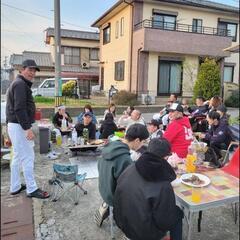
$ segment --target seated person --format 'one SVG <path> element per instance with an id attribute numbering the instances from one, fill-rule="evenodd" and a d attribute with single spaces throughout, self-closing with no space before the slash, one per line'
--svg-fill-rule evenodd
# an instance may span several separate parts
<path id="1" fill-rule="evenodd" d="M 83 117 L 86 112 L 91 112 L 92 116 L 92 122 L 95 124 L 97 124 L 97 120 L 95 114 L 94 116 L 92 108 L 90 104 L 86 104 L 84 107 L 82 114 L 81 112 L 80 114 L 77 118 L 77 122 L 79 123 L 83 123 Z"/>
<path id="2" fill-rule="evenodd" d="M 207 120 L 209 124 L 210 128 L 208 132 L 206 134 L 202 134 L 198 137 L 209 144 L 209 146 L 213 149 L 216 154 L 217 158 L 218 159 L 222 158 L 221 151 L 221 149 L 227 149 L 228 146 L 232 140 L 233 139 L 231 131 L 229 128 L 228 123 L 225 121 L 220 122 L 220 115 L 219 113 L 215 111 L 211 111 L 207 116 Z M 217 167 L 221 167 L 220 162 L 214 162 L 214 163 Z"/>
<path id="3" fill-rule="evenodd" d="M 211 98 L 209 102 L 208 100 L 208 110 L 209 112 L 214 110 L 218 110 L 217 109 L 221 104 L 222 106 L 222 101 L 221 97 L 217 96 L 215 96 Z"/>
<path id="4" fill-rule="evenodd" d="M 160 128 L 160 122 L 158 120 L 152 119 L 148 124 L 147 128 L 150 134 L 150 140 L 154 138 L 161 138 L 163 134 L 161 129 Z"/>
<path id="5" fill-rule="evenodd" d="M 113 114 L 111 113 L 107 113 L 104 120 L 101 125 L 100 130 L 100 137 L 98 138 L 103 139 L 107 139 L 110 135 L 114 134 L 114 132 L 118 130 L 118 129 L 114 121 Z"/>
<path id="6" fill-rule="evenodd" d="M 62 126 L 62 122 L 64 118 L 66 121 L 66 126 L 69 127 L 69 123 L 72 123 L 72 120 L 68 112 L 65 111 L 65 105 L 64 107 L 63 105 L 58 107 L 58 112 L 56 112 L 53 118 L 53 121 L 52 121 L 55 127 L 55 128 L 59 128 L 59 130 Z"/>
<path id="7" fill-rule="evenodd" d="M 208 105 L 204 104 L 204 100 L 205 101 L 203 97 L 197 97 L 196 100 L 196 107 L 192 108 L 190 108 L 191 116 L 190 114 L 189 118 L 193 131 L 196 132 L 206 132 L 207 130 L 208 125 L 206 119 L 206 115 L 208 111 Z"/>
<path id="8" fill-rule="evenodd" d="M 108 109 L 105 110 L 103 119 L 105 119 L 105 117 L 107 113 L 111 113 L 112 114 L 114 119 L 116 118 L 116 105 L 113 103 L 111 103 L 108 108 Z"/>
<path id="9" fill-rule="evenodd" d="M 108 215 L 106 213 L 107 205 L 113 206 L 113 198 L 116 186 L 117 180 L 119 176 L 126 168 L 128 166 L 133 163 L 130 157 L 130 149 L 136 151 L 142 146 L 144 141 L 149 137 L 149 134 L 146 127 L 141 124 L 134 124 L 129 127 L 126 133 L 125 138 L 109 142 L 109 143 L 105 145 L 102 151 L 102 158 L 98 162 L 98 166 L 99 176 L 98 180 L 99 190 L 101 196 L 104 202 L 100 208 L 95 215 L 95 221 L 100 228 L 103 221 Z"/>
<path id="10" fill-rule="evenodd" d="M 179 104 L 174 103 L 169 110 L 169 113 L 170 123 L 167 128 L 163 135 L 163 137 L 167 139 L 170 143 L 171 144 L 172 152 L 177 154 L 179 158 L 185 158 L 187 155 L 188 151 L 188 147 L 193 139 L 193 136 L 191 126 L 188 117 L 184 117 L 183 114 L 183 107 Z"/>
<path id="11" fill-rule="evenodd" d="M 166 159 L 171 154 L 171 147 L 169 143 L 166 139 L 152 139 L 149 144 L 146 152 L 142 154 L 135 164 L 129 165 L 124 172 L 123 171 L 117 180 L 116 190 L 114 196 L 113 214 L 117 225 L 129 239 L 146 240 L 161 240 L 166 234 L 169 230 L 171 239 L 178 240 L 182 240 L 182 223 L 183 213 L 176 205 L 175 196 L 171 182 L 176 179 L 176 174 Z"/>
<path id="12" fill-rule="evenodd" d="M 190 111 L 189 103 L 188 99 L 184 98 L 182 100 L 182 106 L 184 111 L 184 115 L 187 116 L 191 115 L 190 114 L 190 112 L 189 109 Z"/>
<path id="13" fill-rule="evenodd" d="M 127 108 L 123 113 L 124 115 L 131 116 L 132 111 L 135 109 L 133 106 L 128 106 Z"/>
<path id="14" fill-rule="evenodd" d="M 141 112 L 140 111 L 135 109 L 136 110 L 133 110 L 130 117 L 126 118 L 123 117 L 123 116 L 119 118 L 118 124 L 119 126 L 123 126 L 127 128 L 127 129 L 132 125 L 136 123 L 141 123 L 139 124 L 145 125 L 145 123 L 141 115 Z"/>
<path id="15" fill-rule="evenodd" d="M 220 122 L 224 122 L 225 121 L 228 125 L 229 116 L 227 114 L 227 109 L 223 104 L 216 108 L 217 111 L 220 115 Z"/>
<path id="16" fill-rule="evenodd" d="M 92 122 L 93 116 L 91 112 L 86 112 L 83 116 L 83 123 L 77 123 L 75 126 L 75 128 L 77 132 L 77 137 L 83 136 L 83 129 L 86 128 L 88 129 L 89 139 L 92 140 L 96 139 L 96 125 Z"/>

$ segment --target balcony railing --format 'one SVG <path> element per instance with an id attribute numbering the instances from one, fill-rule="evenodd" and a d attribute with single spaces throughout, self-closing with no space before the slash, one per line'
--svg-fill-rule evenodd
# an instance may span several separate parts
<path id="1" fill-rule="evenodd" d="M 143 28 L 148 28 L 164 30 L 173 31 L 185 32 L 201 34 L 214 35 L 226 37 L 231 37 L 230 32 L 230 31 L 225 29 L 219 28 L 215 28 L 202 26 L 198 27 L 199 26 L 185 24 L 168 22 L 162 21 L 150 20 L 146 19 L 141 22 L 137 23 L 134 27 L 135 31 L 136 30 Z"/>

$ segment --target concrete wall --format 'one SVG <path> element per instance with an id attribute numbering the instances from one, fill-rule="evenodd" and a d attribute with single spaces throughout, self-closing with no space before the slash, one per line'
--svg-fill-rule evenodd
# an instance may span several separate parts
<path id="1" fill-rule="evenodd" d="M 130 68 L 130 62 L 131 56 L 130 52 L 131 44 L 131 36 L 132 32 L 131 21 L 132 16 L 131 12 L 131 6 L 127 6 L 111 18 L 101 26 L 100 31 L 100 47 L 101 45 L 100 57 L 101 67 L 104 67 L 104 90 L 109 90 L 110 86 L 113 85 L 120 90 L 129 90 Z M 115 81 L 114 77 L 115 67 L 115 61 L 125 61 L 124 80 L 122 81 Z M 110 42 L 103 45 L 103 29 L 109 22 L 111 26 L 110 35 Z M 116 22 L 118 21 L 120 26 L 121 18 L 124 18 L 124 35 L 120 37 L 120 27 L 119 29 L 119 35 L 117 39 L 115 35 L 116 31 Z"/>

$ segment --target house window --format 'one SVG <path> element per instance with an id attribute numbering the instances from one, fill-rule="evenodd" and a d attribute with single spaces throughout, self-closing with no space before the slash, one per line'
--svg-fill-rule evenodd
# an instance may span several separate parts
<path id="1" fill-rule="evenodd" d="M 103 44 L 106 44 L 110 42 L 110 24 L 105 28 L 103 30 Z"/>
<path id="2" fill-rule="evenodd" d="M 223 79 L 224 77 L 224 82 L 233 82 L 234 68 L 234 66 L 224 66 L 224 74 Z"/>
<path id="3" fill-rule="evenodd" d="M 168 95 L 171 93 L 181 94 L 182 88 L 181 90 L 182 82 L 182 62 L 176 61 L 166 61 L 160 60 L 159 63 L 158 85 L 158 95 Z"/>
<path id="4" fill-rule="evenodd" d="M 116 24 L 115 34 L 115 38 L 118 38 L 119 36 L 119 21 L 117 21 Z"/>
<path id="5" fill-rule="evenodd" d="M 201 33 L 202 33 L 202 19 L 193 19 L 192 28 L 192 32 Z"/>
<path id="6" fill-rule="evenodd" d="M 90 60 L 97 61 L 95 60 L 99 60 L 99 49 L 92 48 L 91 50 L 90 48 Z"/>
<path id="7" fill-rule="evenodd" d="M 153 27 L 155 28 L 159 28 L 167 30 L 175 30 L 176 28 L 176 16 L 161 14 L 157 13 L 153 13 Z"/>
<path id="8" fill-rule="evenodd" d="M 219 21 L 218 24 L 218 34 L 222 36 L 228 36 L 232 37 L 232 41 L 236 42 L 237 36 L 237 25 L 236 23 L 232 23 L 224 22 Z"/>
<path id="9" fill-rule="evenodd" d="M 124 80 L 124 73 L 125 61 L 117 61 L 119 62 L 115 62 L 115 80 L 120 81 L 120 80 Z"/>
<path id="10" fill-rule="evenodd" d="M 69 65 L 80 65 L 80 48 L 70 47 L 65 47 L 63 48 L 64 50 L 64 64 Z"/>
<path id="11" fill-rule="evenodd" d="M 124 34 L 124 19 L 122 16 L 120 24 L 120 36 L 123 36 Z"/>

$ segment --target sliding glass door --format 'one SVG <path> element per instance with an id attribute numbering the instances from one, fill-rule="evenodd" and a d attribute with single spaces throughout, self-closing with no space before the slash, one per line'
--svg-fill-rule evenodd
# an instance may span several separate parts
<path id="1" fill-rule="evenodd" d="M 158 95 L 168 95 L 171 93 L 181 94 L 182 76 L 182 64 L 181 62 L 167 61 L 159 61 L 159 66 L 158 85 Z"/>

